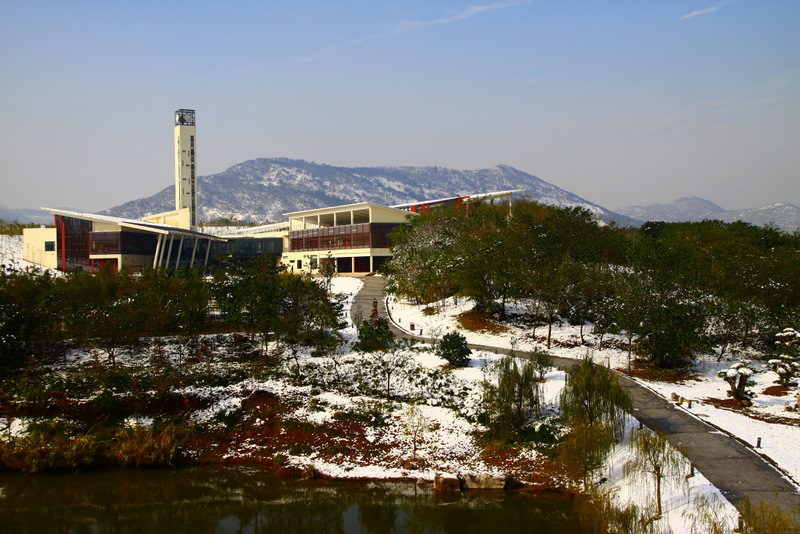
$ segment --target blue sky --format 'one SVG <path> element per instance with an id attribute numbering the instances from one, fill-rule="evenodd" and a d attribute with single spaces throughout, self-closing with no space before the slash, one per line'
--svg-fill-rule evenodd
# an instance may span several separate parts
<path id="1" fill-rule="evenodd" d="M 502 1 L 302 2 L 0 1 L 0 203 L 13 208 L 52 207 L 99 210 L 154 193 L 172 184 L 172 111 L 189 107 L 197 111 L 199 175 L 213 174 L 242 161 L 259 157 L 291 157 L 340 166 L 435 165 L 466 170 L 508 164 L 609 208 L 696 195 L 734 210 L 784 201 L 800 205 L 800 5 L 796 0 Z"/>

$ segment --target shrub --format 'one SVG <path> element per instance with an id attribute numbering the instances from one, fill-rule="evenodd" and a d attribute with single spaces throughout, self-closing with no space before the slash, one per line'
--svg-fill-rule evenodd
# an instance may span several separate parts
<path id="1" fill-rule="evenodd" d="M 458 332 L 449 332 L 443 336 L 436 350 L 436 354 L 446 360 L 452 365 L 456 367 L 465 367 L 469 365 L 471 350 L 467 345 L 466 338 Z"/>

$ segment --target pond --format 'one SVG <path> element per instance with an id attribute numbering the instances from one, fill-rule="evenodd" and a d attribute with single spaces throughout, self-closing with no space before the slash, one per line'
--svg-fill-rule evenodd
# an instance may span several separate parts
<path id="1" fill-rule="evenodd" d="M 581 532 L 569 496 L 552 493 L 534 494 L 498 491 L 475 491 L 451 494 L 435 493 L 431 487 L 421 488 L 410 482 L 372 481 L 286 481 L 274 478 L 267 470 L 249 466 L 204 466 L 184 469 L 133 469 L 84 473 L 25 476 L 13 473 L 0 474 L 0 531 L 20 533 L 62 532 L 67 533 L 189 532 L 196 533 L 394 533 L 409 532 L 416 533 L 527 532 L 569 534 Z"/>

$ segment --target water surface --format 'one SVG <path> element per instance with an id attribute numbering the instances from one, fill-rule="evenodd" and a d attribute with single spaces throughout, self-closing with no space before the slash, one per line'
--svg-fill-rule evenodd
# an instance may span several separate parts
<path id="1" fill-rule="evenodd" d="M 0 531 L 22 533 L 60 532 L 67 533 L 284 533 L 464 533 L 527 532 L 569 534 L 581 532 L 568 497 L 549 493 L 536 495 L 498 491 L 476 491 L 443 495 L 407 482 L 323 481 L 285 481 L 277 479 L 258 467 L 226 466 L 205 466 L 185 469 L 133 469 L 86 473 L 39 475 L 0 474 Z"/>

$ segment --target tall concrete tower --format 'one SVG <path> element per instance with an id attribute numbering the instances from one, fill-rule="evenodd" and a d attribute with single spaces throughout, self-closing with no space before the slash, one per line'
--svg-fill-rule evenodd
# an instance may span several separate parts
<path id="1" fill-rule="evenodd" d="M 180 109 L 175 112 L 175 126 L 174 130 L 175 144 L 175 210 L 190 208 L 190 223 L 193 230 L 196 226 L 196 141 L 195 110 Z"/>

